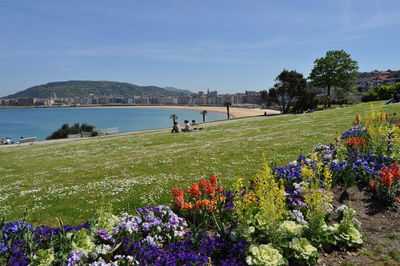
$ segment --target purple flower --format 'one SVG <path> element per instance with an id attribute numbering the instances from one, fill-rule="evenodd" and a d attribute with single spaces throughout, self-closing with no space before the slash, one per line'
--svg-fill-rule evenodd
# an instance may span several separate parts
<path id="1" fill-rule="evenodd" d="M 88 256 L 83 250 L 80 250 L 76 251 L 72 251 L 70 254 L 68 259 L 67 260 L 67 265 L 70 266 L 79 265 L 82 263 L 78 263 L 84 258 L 88 258 Z"/>
<path id="2" fill-rule="evenodd" d="M 99 230 L 95 231 L 95 235 L 96 233 L 101 239 L 106 241 L 112 239 L 113 237 L 112 235 L 108 234 L 108 233 L 107 229 L 101 229 L 103 230 Z"/>

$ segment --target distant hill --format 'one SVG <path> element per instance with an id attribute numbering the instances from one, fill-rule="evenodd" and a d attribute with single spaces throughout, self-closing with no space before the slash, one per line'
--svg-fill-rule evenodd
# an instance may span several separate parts
<path id="1" fill-rule="evenodd" d="M 174 87 L 165 87 L 163 88 L 169 91 L 181 93 L 186 94 L 190 94 L 193 93 L 189 90 L 186 90 L 178 89 Z"/>
<path id="2" fill-rule="evenodd" d="M 16 98 L 23 97 L 46 98 L 50 98 L 55 93 L 58 98 L 77 97 L 81 97 L 81 98 L 93 96 L 98 97 L 106 96 L 127 97 L 147 95 L 156 96 L 173 96 L 185 94 L 187 91 L 178 89 L 170 90 L 154 86 L 140 86 L 128 83 L 115 82 L 111 81 L 65 81 L 63 82 L 53 82 L 42 85 L 35 86 L 11 95 L 2 98 Z"/>

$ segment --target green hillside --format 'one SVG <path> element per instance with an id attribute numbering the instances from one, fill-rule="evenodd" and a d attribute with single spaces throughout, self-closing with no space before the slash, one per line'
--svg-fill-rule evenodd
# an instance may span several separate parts
<path id="1" fill-rule="evenodd" d="M 225 122 L 205 124 L 205 129 L 188 133 L 172 134 L 167 130 L 120 135 L 52 142 L 25 146 L 6 146 L 0 148 L 0 213 L 8 220 L 20 220 L 25 216 L 30 223 L 56 225 L 59 216 L 66 224 L 76 225 L 88 219 L 101 204 L 110 203 L 116 213 L 124 210 L 133 213 L 134 208 L 149 204 L 170 203 L 171 199 L 170 192 L 173 187 L 188 185 L 202 177 L 207 177 L 214 173 L 218 175 L 223 185 L 229 187 L 235 179 L 241 177 L 251 179 L 259 170 L 265 156 L 272 164 L 283 165 L 297 158 L 300 153 L 308 153 L 316 145 L 320 143 L 327 144 L 335 140 L 336 136 L 349 128 L 356 114 L 364 115 L 370 111 L 372 105 L 381 107 L 386 112 L 398 112 L 399 105 L 383 106 L 381 102 L 373 102 L 336 110 L 327 110 L 306 114 L 238 119 Z"/>
<path id="2" fill-rule="evenodd" d="M 42 85 L 32 87 L 25 90 L 6 97 L 5 98 L 31 97 L 40 98 L 47 98 L 51 97 L 53 93 L 56 93 L 57 97 L 61 98 L 72 97 L 85 97 L 96 96 L 94 97 L 109 96 L 126 97 L 147 95 L 156 96 L 179 95 L 186 92 L 181 90 L 171 91 L 155 86 L 140 86 L 128 83 L 115 82 L 109 81 L 67 81 L 63 82 L 53 82 Z"/>

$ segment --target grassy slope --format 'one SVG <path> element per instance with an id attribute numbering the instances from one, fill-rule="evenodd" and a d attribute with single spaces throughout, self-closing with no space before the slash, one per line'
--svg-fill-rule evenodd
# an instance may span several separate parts
<path id="1" fill-rule="evenodd" d="M 65 142 L 0 149 L 0 212 L 9 220 L 21 219 L 26 215 L 28 221 L 38 224 L 56 225 L 56 217 L 60 217 L 66 224 L 75 225 L 84 221 L 102 204 L 111 202 L 116 212 L 131 211 L 136 207 L 148 204 L 170 203 L 170 191 L 172 187 L 187 185 L 201 177 L 206 177 L 215 172 L 225 185 L 229 186 L 237 177 L 251 178 L 257 172 L 265 154 L 269 161 L 281 165 L 296 158 L 298 154 L 310 152 L 315 144 L 332 142 L 337 135 L 350 127 L 355 115 L 369 112 L 371 104 L 361 104 L 354 107 L 337 110 L 328 110 L 307 114 L 270 117 L 261 117 L 251 120 L 238 120 L 230 124 L 210 125 L 202 131 L 185 134 L 170 134 L 166 131 L 87 139 L 70 142 Z M 382 106 L 384 111 L 392 113 L 399 109 L 398 105 Z"/>

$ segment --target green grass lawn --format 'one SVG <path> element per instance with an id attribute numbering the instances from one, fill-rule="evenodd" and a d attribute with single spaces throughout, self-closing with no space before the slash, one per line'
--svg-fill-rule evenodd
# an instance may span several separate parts
<path id="1" fill-rule="evenodd" d="M 383 106 L 381 101 L 335 110 L 328 110 L 307 114 L 266 117 L 258 117 L 254 119 L 238 119 L 230 123 L 215 125 L 209 124 L 201 131 L 182 134 L 171 134 L 166 130 L 144 133 L 83 139 L 74 141 L 4 148 L 0 148 L 0 215 L 5 216 L 6 220 L 18 220 L 26 217 L 27 221 L 36 224 L 57 225 L 57 216 L 67 224 L 76 225 L 87 220 L 100 205 L 111 203 L 116 214 L 122 211 L 132 212 L 135 208 L 149 204 L 167 204 L 171 202 L 170 190 L 174 187 L 188 185 L 202 177 L 207 178 L 214 173 L 219 177 L 223 185 L 229 187 L 237 177 L 252 178 L 258 170 L 265 157 L 273 164 L 282 165 L 310 151 L 316 144 L 332 142 L 340 133 L 349 128 L 356 114 L 363 115 L 371 110 L 372 105 L 379 106 L 385 111 L 391 113 L 400 111 L 400 105 Z"/>

